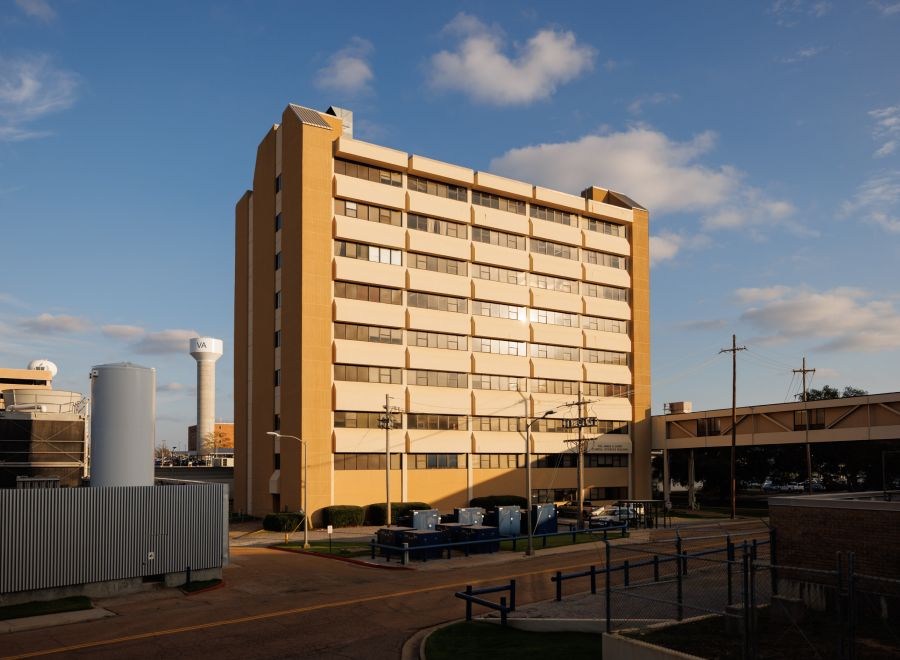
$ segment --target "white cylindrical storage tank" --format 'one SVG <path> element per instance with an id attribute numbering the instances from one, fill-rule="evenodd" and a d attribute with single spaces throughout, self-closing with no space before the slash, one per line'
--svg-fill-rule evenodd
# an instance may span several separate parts
<path id="1" fill-rule="evenodd" d="M 115 363 L 92 367 L 91 375 L 91 486 L 150 486 L 154 484 L 154 458 L 156 402 L 156 376 L 155 369 L 128 363 Z"/>

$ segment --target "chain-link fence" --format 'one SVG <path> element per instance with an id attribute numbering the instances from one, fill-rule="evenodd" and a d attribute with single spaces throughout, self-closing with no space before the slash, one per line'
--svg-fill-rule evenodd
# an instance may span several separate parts
<path id="1" fill-rule="evenodd" d="M 606 565 L 597 571 L 597 591 L 602 595 L 607 631 L 627 630 L 643 639 L 703 657 L 752 659 L 763 658 L 839 658 L 847 660 L 900 657 L 900 581 L 856 572 L 852 554 L 837 554 L 833 571 L 778 565 L 775 536 L 768 528 L 743 529 L 731 535 L 715 534 L 661 538 L 644 544 L 606 545 Z"/>

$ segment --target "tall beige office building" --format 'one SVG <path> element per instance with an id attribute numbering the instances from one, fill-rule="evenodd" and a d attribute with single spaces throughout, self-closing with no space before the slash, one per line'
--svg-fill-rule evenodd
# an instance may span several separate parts
<path id="1" fill-rule="evenodd" d="M 425 501 L 446 512 L 484 495 L 525 494 L 525 420 L 556 412 L 532 425 L 533 501 L 575 498 L 577 453 L 569 420 L 580 416 L 575 402 L 580 389 L 586 402 L 581 416 L 597 420 L 585 429 L 584 497 L 593 500 L 650 496 L 650 386 L 648 212 L 624 195 L 593 186 L 577 196 L 356 140 L 352 135 L 352 113 L 331 107 L 326 114 L 291 104 L 258 146 L 252 189 L 236 205 L 235 322 L 235 509 L 255 514 L 300 507 L 303 488 L 300 442 L 266 435 L 271 431 L 302 438 L 308 450 L 306 488 L 314 523 L 326 505 L 384 503 L 388 471 L 392 501 Z M 386 396 L 392 411 L 392 430 L 383 430 Z M 390 470 L 386 471 L 386 442 L 390 445 Z"/>

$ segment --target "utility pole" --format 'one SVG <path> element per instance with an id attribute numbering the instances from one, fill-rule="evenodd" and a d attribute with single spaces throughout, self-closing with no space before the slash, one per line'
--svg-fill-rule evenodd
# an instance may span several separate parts
<path id="1" fill-rule="evenodd" d="M 804 404 L 805 432 L 805 443 L 807 476 L 807 490 L 808 494 L 812 495 L 812 472 L 811 449 L 809 441 L 809 412 L 807 404 L 808 398 L 806 373 L 815 373 L 815 369 L 807 369 L 805 355 L 802 360 L 802 368 L 791 370 L 795 373 L 802 373 L 802 400 Z"/>
<path id="2" fill-rule="evenodd" d="M 738 351 L 746 350 L 745 346 L 738 347 L 736 344 L 736 335 L 732 335 L 732 348 L 728 349 L 722 349 L 719 353 L 732 352 L 732 395 L 731 438 L 731 456 L 730 460 L 731 470 L 730 480 L 731 492 L 731 520 L 735 519 L 736 515 L 736 355 Z"/>
<path id="3" fill-rule="evenodd" d="M 584 414 L 584 406 L 587 402 L 582 397 L 581 383 L 579 381 L 578 388 L 578 398 L 576 402 L 564 404 L 566 406 L 577 406 L 578 410 L 578 417 L 575 419 L 567 419 L 563 420 L 565 426 L 569 428 L 577 428 L 578 435 L 576 440 L 577 444 L 577 498 L 578 508 L 577 525 L 579 529 L 584 527 L 583 523 L 584 495 L 583 497 L 584 483 L 583 463 L 584 461 L 584 447 L 583 428 L 597 425 L 597 417 L 586 417 Z"/>
<path id="4" fill-rule="evenodd" d="M 386 465 L 385 469 L 386 479 L 386 526 L 390 527 L 392 523 L 391 498 L 390 475 L 391 462 L 390 449 L 390 431 L 393 427 L 393 419 L 392 414 L 401 412 L 398 407 L 390 405 L 390 394 L 385 394 L 384 414 L 379 421 L 379 425 L 385 429 L 385 459 Z"/>

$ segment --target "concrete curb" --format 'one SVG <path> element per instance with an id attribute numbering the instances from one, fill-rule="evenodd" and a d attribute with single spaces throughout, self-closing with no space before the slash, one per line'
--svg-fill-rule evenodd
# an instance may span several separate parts
<path id="1" fill-rule="evenodd" d="M 401 650 L 401 660 L 427 660 L 425 650 L 426 643 L 429 636 L 434 632 L 448 626 L 463 622 L 463 618 L 447 622 L 423 629 L 418 631 L 405 642 Z"/>
<path id="2" fill-rule="evenodd" d="M 191 591 L 186 591 L 183 584 L 179 589 L 186 596 L 191 596 L 204 593 L 222 588 L 226 586 L 226 583 L 224 579 L 220 579 L 219 583 L 199 590 Z"/>
<path id="3" fill-rule="evenodd" d="M 295 550 L 274 546 L 266 546 L 273 550 L 308 556 L 312 556 L 325 559 L 340 561 L 365 567 L 389 570 L 415 570 L 411 567 L 399 565 L 393 566 L 377 564 L 355 558 L 343 557 L 310 551 L 304 550 Z"/>
<path id="4" fill-rule="evenodd" d="M 116 616 L 114 612 L 101 608 L 92 608 L 92 609 L 55 613 L 51 614 L 0 621 L 0 634 L 6 634 L 70 624 L 96 620 Z"/>

